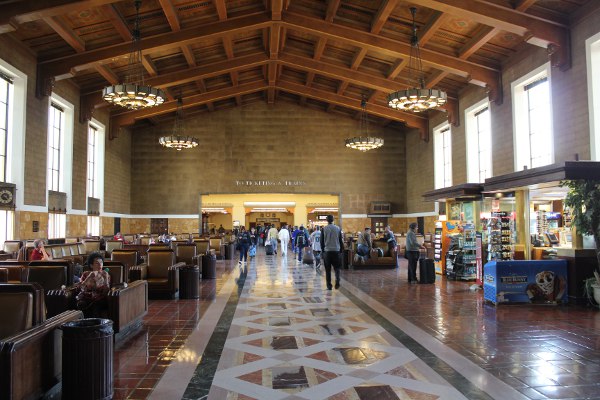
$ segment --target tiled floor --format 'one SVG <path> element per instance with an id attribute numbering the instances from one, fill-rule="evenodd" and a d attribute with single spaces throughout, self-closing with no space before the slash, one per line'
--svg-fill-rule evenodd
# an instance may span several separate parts
<path id="1" fill-rule="evenodd" d="M 240 270 L 236 261 L 218 261 L 218 279 L 200 281 L 201 300 L 151 300 L 149 312 L 141 328 L 116 344 L 115 361 L 115 399 L 325 399 L 600 399 L 600 310 L 578 306 L 540 306 L 518 305 L 497 307 L 483 303 L 481 291 L 470 291 L 470 283 L 445 281 L 439 277 L 435 285 L 407 285 L 406 280 L 406 261 L 402 260 L 399 270 L 344 270 L 341 290 L 324 291 L 324 277 L 308 266 L 297 264 L 291 257 L 267 256 L 259 250 L 257 258 Z"/>

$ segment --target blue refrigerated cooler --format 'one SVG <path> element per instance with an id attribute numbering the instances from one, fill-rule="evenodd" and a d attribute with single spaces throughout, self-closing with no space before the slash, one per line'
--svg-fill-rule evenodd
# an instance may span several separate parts
<path id="1" fill-rule="evenodd" d="M 518 261 L 513 260 L 509 261 L 490 261 L 484 265 L 484 299 L 496 304 L 510 303 L 560 304 L 568 302 L 567 283 L 567 260 L 538 260 Z"/>

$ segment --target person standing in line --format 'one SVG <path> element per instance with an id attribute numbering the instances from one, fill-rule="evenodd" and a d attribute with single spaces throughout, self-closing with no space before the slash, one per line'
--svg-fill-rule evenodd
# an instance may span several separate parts
<path id="1" fill-rule="evenodd" d="M 289 229 L 288 231 L 287 226 L 288 225 L 284 225 L 280 230 L 278 234 L 278 237 L 281 243 L 281 247 L 282 257 L 286 257 L 287 255 L 287 250 L 290 239 Z"/>
<path id="2" fill-rule="evenodd" d="M 327 218 L 328 225 L 324 226 L 321 232 L 321 245 L 324 267 L 325 265 L 326 277 L 326 283 L 328 291 L 332 289 L 331 274 L 331 268 L 333 265 L 336 279 L 335 287 L 337 290 L 340 286 L 340 279 L 341 257 L 344 247 L 343 239 L 341 229 L 333 223 L 333 215 L 328 215 Z"/>
<path id="3" fill-rule="evenodd" d="M 409 230 L 406 237 L 406 251 L 408 262 L 408 284 L 418 284 L 416 274 L 417 263 L 419 259 L 420 253 L 420 249 L 425 249 L 424 246 L 419 244 L 416 237 L 416 234 L 418 230 L 418 225 L 414 222 L 409 225 Z"/>
<path id="4" fill-rule="evenodd" d="M 242 265 L 247 262 L 247 256 L 250 244 L 251 244 L 251 237 L 248 231 L 246 231 L 244 226 L 240 226 L 240 232 L 238 236 L 238 244 L 240 255 L 239 264 Z"/>
<path id="5" fill-rule="evenodd" d="M 317 225 L 312 233 L 310 237 L 310 242 L 311 242 L 315 260 L 315 267 L 317 270 L 320 269 L 321 261 L 321 232 L 320 227 L 321 226 Z"/>
<path id="6" fill-rule="evenodd" d="M 249 233 L 251 241 L 249 249 L 249 255 L 251 259 L 255 257 L 257 244 L 258 236 L 254 227 L 251 227 Z"/>
<path id="7" fill-rule="evenodd" d="M 268 232 L 268 238 L 270 241 L 272 245 L 274 254 L 276 255 L 277 253 L 278 235 L 278 231 L 274 224 L 272 225 Z"/>
<path id="8" fill-rule="evenodd" d="M 298 262 L 302 263 L 303 249 L 309 245 L 308 240 L 309 242 L 309 238 L 303 225 L 301 225 L 297 234 L 296 234 L 294 246 L 298 249 Z"/>

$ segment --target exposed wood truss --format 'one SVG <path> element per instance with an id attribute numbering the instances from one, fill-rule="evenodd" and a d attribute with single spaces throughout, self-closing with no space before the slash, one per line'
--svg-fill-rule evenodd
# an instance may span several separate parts
<path id="1" fill-rule="evenodd" d="M 151 118 L 156 122 L 163 116 L 170 117 L 176 109 L 172 94 L 181 94 L 186 108 L 208 111 L 261 99 L 270 103 L 297 98 L 300 105 L 320 107 L 330 112 L 360 111 L 360 98 L 368 98 L 368 113 L 379 123 L 394 123 L 416 129 L 426 138 L 427 118 L 394 111 L 386 107 L 388 93 L 414 85 L 409 65 L 411 22 L 409 6 L 418 6 L 417 21 L 426 86 L 445 89 L 450 99 L 447 109 L 449 121 L 458 123 L 458 93 L 469 84 L 485 87 L 492 102 L 502 102 L 501 65 L 521 46 L 545 47 L 554 66 L 564 69 L 570 67 L 569 16 L 579 11 L 589 0 L 560 0 L 560 11 L 544 7 L 547 2 L 532 0 L 421 0 L 409 3 L 403 0 L 376 0 L 368 2 L 357 0 L 247 0 L 242 2 L 218 0 L 204 2 L 157 0 L 144 2 L 141 12 L 141 46 L 147 83 L 166 90 L 171 100 L 152 110 L 124 113 L 113 109 L 112 132 L 142 119 Z M 10 34 L 30 47 L 38 56 L 37 95 L 48 95 L 55 80 L 72 79 L 81 89 L 81 119 L 90 118 L 95 108 L 103 106 L 99 94 L 104 86 L 122 81 L 126 75 L 134 11 L 133 0 L 38 0 L 10 2 L 2 7 L 0 34 Z"/>

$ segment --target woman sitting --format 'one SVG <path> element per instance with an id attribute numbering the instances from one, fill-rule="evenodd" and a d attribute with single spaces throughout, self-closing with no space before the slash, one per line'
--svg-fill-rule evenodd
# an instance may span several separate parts
<path id="1" fill-rule="evenodd" d="M 110 276 L 106 270 L 102 270 L 104 258 L 100 253 L 94 252 L 88 256 L 87 264 L 91 270 L 85 271 L 82 276 L 80 281 L 77 285 L 79 292 L 76 297 L 77 303 L 77 308 L 83 312 L 86 318 L 95 317 L 100 317 L 102 313 L 107 307 L 107 303 L 106 299 L 110 288 Z"/>

